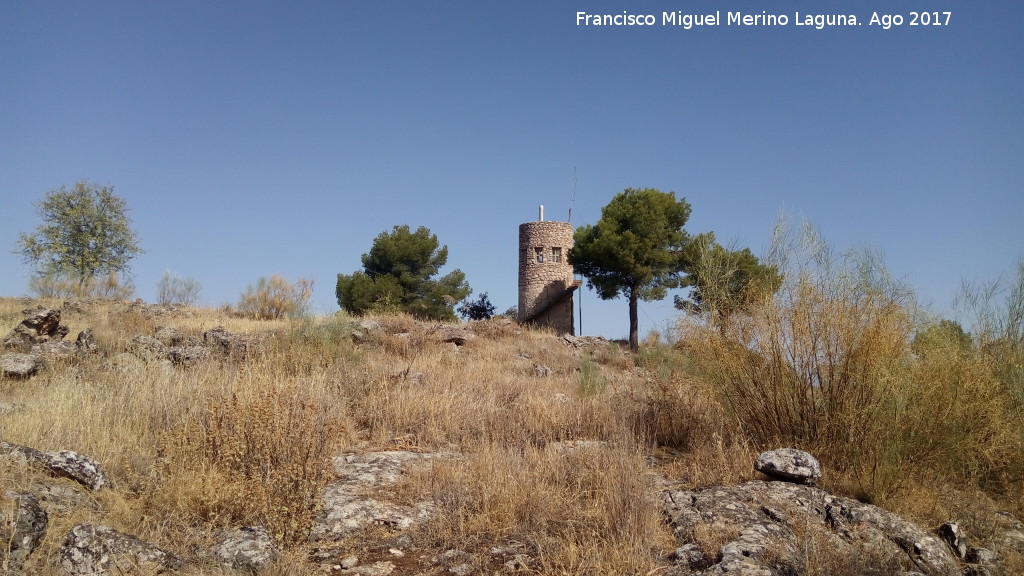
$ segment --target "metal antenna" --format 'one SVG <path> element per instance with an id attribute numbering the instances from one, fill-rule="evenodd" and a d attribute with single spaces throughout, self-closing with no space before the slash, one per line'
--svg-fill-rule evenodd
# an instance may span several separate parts
<path id="1" fill-rule="evenodd" d="M 568 218 L 567 222 L 571 223 L 571 219 L 572 209 L 574 201 L 576 188 L 576 168 L 574 165 L 572 182 L 571 195 L 568 214 Z"/>

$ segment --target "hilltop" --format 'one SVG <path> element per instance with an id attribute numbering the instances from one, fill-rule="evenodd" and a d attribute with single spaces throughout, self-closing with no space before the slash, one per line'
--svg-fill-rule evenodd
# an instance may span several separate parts
<path id="1" fill-rule="evenodd" d="M 872 471 L 821 444 L 800 446 L 821 456 L 825 475 L 816 487 L 773 481 L 752 468 L 760 451 L 776 448 L 753 434 L 740 409 L 714 387 L 707 359 L 717 353 L 697 338 L 669 344 L 652 338 L 634 355 L 618 343 L 530 329 L 504 317 L 459 324 L 426 323 L 407 316 L 328 316 L 262 322 L 237 316 L 225 310 L 98 301 L 63 302 L 0 298 L 0 332 L 11 330 L 27 317 L 59 311 L 60 336 L 34 350 L 42 361 L 29 376 L 0 378 L 0 533 L 7 543 L 6 568 L 18 563 L 25 574 L 118 573 L 225 574 L 261 570 L 265 574 L 718 574 L 910 574 L 1012 574 L 1024 571 L 1024 533 L 1019 454 L 999 452 L 985 470 L 953 470 L 947 462 L 989 462 L 964 454 L 982 436 L 994 452 L 1014 433 L 1011 417 L 978 431 L 961 429 L 928 445 L 948 457 L 914 453 L 913 470 L 901 460 L 876 460 Z M 61 470 L 55 460 L 83 465 L 91 476 Z M 948 406 L 928 419 L 959 418 Z"/>

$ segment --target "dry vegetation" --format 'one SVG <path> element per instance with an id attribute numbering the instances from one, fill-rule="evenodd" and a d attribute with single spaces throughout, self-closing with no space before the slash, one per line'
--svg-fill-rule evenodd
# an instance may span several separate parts
<path id="1" fill-rule="evenodd" d="M 410 472 L 393 495 L 411 502 L 431 497 L 437 506 L 433 521 L 413 531 L 414 544 L 422 549 L 484 551 L 495 545 L 519 546 L 531 560 L 518 571 L 543 574 L 649 574 L 677 544 L 662 520 L 656 499 L 659 475 L 688 488 L 752 479 L 751 461 L 758 451 L 789 444 L 816 453 L 826 467 L 825 489 L 878 503 L 930 528 L 954 518 L 981 542 L 992 535 L 1001 508 L 1021 516 L 1024 469 L 1022 408 L 1005 376 L 1020 355 L 950 348 L 942 339 L 914 352 L 910 345 L 916 325 L 904 294 L 877 283 L 867 287 L 841 275 L 814 275 L 809 268 L 787 285 L 777 301 L 724 327 L 689 323 L 678 346 L 650 339 L 635 356 L 610 343 L 577 353 L 547 332 L 526 330 L 500 319 L 473 324 L 477 338 L 460 348 L 431 339 L 434 328 L 403 316 L 377 317 L 384 329 L 354 345 L 352 320 L 344 315 L 286 321 L 252 321 L 207 309 L 153 318 L 110 304 L 63 316 L 72 333 L 91 326 L 102 349 L 84 360 L 53 364 L 29 381 L 0 381 L 0 401 L 25 407 L 0 417 L 0 438 L 45 450 L 74 449 L 102 462 L 115 487 L 91 495 L 96 504 L 53 519 L 43 554 L 36 555 L 36 574 L 60 573 L 57 567 L 39 564 L 74 522 L 100 522 L 185 554 L 210 544 L 218 530 L 253 524 L 267 525 L 289 556 L 272 574 L 313 573 L 306 537 L 323 487 L 331 479 L 329 457 L 343 452 L 396 449 L 459 454 Z M 159 323 L 192 335 L 221 324 L 234 332 L 267 334 L 261 351 L 244 359 L 211 359 L 192 369 L 173 368 L 125 354 L 133 334 L 151 334 Z M 807 562 L 819 572 L 840 574 L 824 548 L 807 535 Z M 15 326 L 27 304 L 20 299 L 0 299 L 0 327 Z M 31 475 L 0 459 L 0 489 L 26 485 Z M 575 450 L 556 449 L 558 441 L 596 440 L 604 443 Z M 693 534 L 698 544 L 714 549 L 722 534 Z M 193 573 L 220 574 L 216 567 L 197 567 Z M 535 363 L 550 368 L 549 377 L 535 373 Z M 500 564 L 486 567 L 486 573 L 510 571 Z"/>

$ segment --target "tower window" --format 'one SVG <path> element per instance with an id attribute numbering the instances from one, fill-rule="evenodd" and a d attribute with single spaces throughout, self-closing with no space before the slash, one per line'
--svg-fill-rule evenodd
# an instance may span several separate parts
<path id="1" fill-rule="evenodd" d="M 562 260 L 562 249 L 559 247 L 552 247 L 552 261 L 559 264 Z"/>
<path id="2" fill-rule="evenodd" d="M 537 247 L 536 249 L 535 247 L 536 260 L 539 264 L 544 262 L 544 257 L 543 248 L 541 247 Z"/>

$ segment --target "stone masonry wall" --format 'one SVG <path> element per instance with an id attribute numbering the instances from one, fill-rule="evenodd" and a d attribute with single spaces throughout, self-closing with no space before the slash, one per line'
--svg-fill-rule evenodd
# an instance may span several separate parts
<path id="1" fill-rule="evenodd" d="M 573 245 L 573 229 L 571 223 L 552 221 L 538 221 L 521 224 L 519 228 L 519 321 L 549 326 L 559 332 L 574 333 L 573 312 L 572 308 L 573 270 L 568 261 L 568 251 Z"/>

